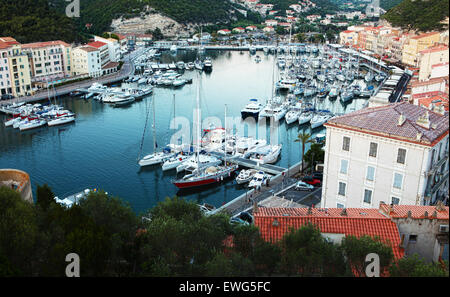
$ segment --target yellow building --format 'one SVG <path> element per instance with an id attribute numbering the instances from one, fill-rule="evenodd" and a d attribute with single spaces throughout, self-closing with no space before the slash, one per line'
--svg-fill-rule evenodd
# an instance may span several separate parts
<path id="1" fill-rule="evenodd" d="M 439 46 L 432 47 L 424 50 L 419 53 L 419 80 L 422 81 L 430 78 L 431 72 L 434 65 L 444 64 L 449 62 L 449 48 L 444 45 L 437 45 Z"/>
<path id="2" fill-rule="evenodd" d="M 409 43 L 404 45 L 403 50 L 402 59 L 402 63 L 410 66 L 417 67 L 419 62 L 419 52 L 427 48 L 432 46 L 440 41 L 440 36 L 439 32 L 432 32 L 423 34 L 410 38 Z"/>
<path id="3" fill-rule="evenodd" d="M 31 95 L 32 93 L 32 89 L 31 78 L 32 78 L 29 60 L 29 56 L 27 54 L 23 53 L 20 45 L 14 45 L 12 49 L 12 55 L 8 56 L 8 61 L 11 77 L 12 90 L 15 97 Z"/>

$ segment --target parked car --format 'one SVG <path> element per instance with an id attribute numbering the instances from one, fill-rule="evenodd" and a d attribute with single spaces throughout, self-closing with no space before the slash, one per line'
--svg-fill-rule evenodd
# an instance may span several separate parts
<path id="1" fill-rule="evenodd" d="M 312 177 L 316 179 L 319 179 L 322 183 L 323 179 L 323 173 L 321 172 L 313 172 Z"/>
<path id="2" fill-rule="evenodd" d="M 295 189 L 298 190 L 303 190 L 312 191 L 314 188 L 315 187 L 303 181 L 299 181 L 295 186 Z"/>
<path id="3" fill-rule="evenodd" d="M 253 222 L 253 216 L 247 212 L 241 212 L 239 216 L 239 218 L 249 223 L 250 224 L 254 223 Z"/>
<path id="4" fill-rule="evenodd" d="M 10 94 L 4 94 L 2 95 L 1 96 L 1 100 L 5 100 L 14 99 L 14 96 Z"/>
<path id="5" fill-rule="evenodd" d="M 321 186 L 321 182 L 320 180 L 315 178 L 312 176 L 305 176 L 302 180 L 302 181 L 315 187 L 319 187 Z"/>
<path id="6" fill-rule="evenodd" d="M 248 222 L 243 220 L 239 218 L 231 218 L 230 221 L 231 224 L 236 224 L 249 225 L 249 223 Z"/>

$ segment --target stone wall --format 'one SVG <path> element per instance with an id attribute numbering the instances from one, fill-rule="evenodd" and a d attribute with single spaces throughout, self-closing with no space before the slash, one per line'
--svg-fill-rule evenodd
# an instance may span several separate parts
<path id="1" fill-rule="evenodd" d="M 26 172 L 18 170 L 12 169 L 0 169 L 0 185 L 13 185 L 20 194 L 23 199 L 33 204 L 33 199 L 31 187 L 30 177 Z"/>

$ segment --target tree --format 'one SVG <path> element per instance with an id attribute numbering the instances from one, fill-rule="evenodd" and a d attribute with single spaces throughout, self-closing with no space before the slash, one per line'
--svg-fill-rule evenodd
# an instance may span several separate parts
<path id="1" fill-rule="evenodd" d="M 37 199 L 36 201 L 38 205 L 39 205 L 45 210 L 48 208 L 51 203 L 55 203 L 54 196 L 55 198 L 55 196 L 48 185 L 44 184 L 43 186 L 37 186 Z"/>
<path id="2" fill-rule="evenodd" d="M 359 238 L 352 236 L 346 236 L 342 241 L 341 246 L 346 257 L 349 269 L 359 276 L 365 276 L 365 267 L 366 263 L 365 260 L 366 256 L 371 253 L 376 253 L 380 258 L 380 273 L 383 273 L 391 264 L 393 260 L 393 255 L 392 248 L 386 244 L 381 241 L 378 237 L 372 237 L 365 235 Z"/>
<path id="3" fill-rule="evenodd" d="M 292 228 L 289 232 L 284 235 L 280 243 L 281 247 L 281 270 L 289 275 L 314 276 L 336 276 L 345 274 L 345 264 L 343 256 L 339 248 L 332 243 L 326 241 L 317 227 L 309 223 L 296 230 Z"/>
<path id="4" fill-rule="evenodd" d="M 395 264 L 390 267 L 390 276 L 395 277 L 449 277 L 448 261 L 444 266 L 438 263 L 427 263 L 416 254 L 414 255 L 402 258 Z"/>
<path id="5" fill-rule="evenodd" d="M 316 162 L 321 163 L 323 163 L 324 159 L 325 152 L 322 148 L 322 145 L 317 143 L 312 143 L 309 150 L 305 153 L 304 158 L 306 162 L 308 167 L 314 168 L 314 166 Z"/>
<path id="6" fill-rule="evenodd" d="M 304 160 L 305 148 L 306 144 L 311 143 L 312 143 L 311 135 L 310 134 L 303 131 L 302 133 L 298 134 L 297 139 L 296 138 L 295 142 L 301 142 L 302 146 L 302 159 L 301 172 L 303 175 L 304 165 L 305 165 Z"/>
<path id="7" fill-rule="evenodd" d="M 0 272 L 10 275 L 21 276 L 31 276 L 34 274 L 33 267 L 33 260 L 34 249 L 38 232 L 36 221 L 36 215 L 32 204 L 22 199 L 19 193 L 6 187 L 0 187 Z"/>
<path id="8" fill-rule="evenodd" d="M 306 41 L 306 35 L 303 33 L 297 33 L 295 37 L 298 42 L 302 43 Z"/>

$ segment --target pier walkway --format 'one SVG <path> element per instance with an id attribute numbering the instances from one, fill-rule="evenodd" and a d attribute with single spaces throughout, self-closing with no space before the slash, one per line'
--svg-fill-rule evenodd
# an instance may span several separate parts
<path id="1" fill-rule="evenodd" d="M 248 168 L 260 170 L 273 175 L 277 175 L 281 173 L 286 171 L 288 169 L 274 165 L 268 164 L 260 164 L 259 162 L 247 159 L 240 157 L 229 157 L 228 159 L 227 157 L 227 162 L 233 163 L 243 167 Z M 224 153 L 214 152 L 209 153 L 223 160 L 224 158 Z"/>
<path id="2" fill-rule="evenodd" d="M 298 179 L 292 177 L 300 171 L 301 162 L 298 163 L 280 173 L 275 176 L 271 177 L 269 182 L 269 186 L 264 186 L 259 189 L 254 189 L 250 190 L 243 194 L 237 197 L 231 201 L 211 212 L 213 214 L 224 212 L 230 214 L 231 216 L 235 216 L 242 212 L 242 211 L 247 210 L 252 207 L 254 203 L 258 203 L 268 198 L 273 196 L 277 193 L 282 192 L 288 188 L 293 186 L 298 180 Z M 286 172 L 288 174 L 282 174 Z"/>

